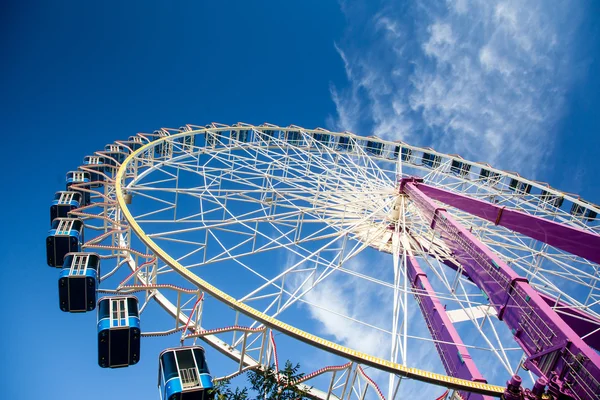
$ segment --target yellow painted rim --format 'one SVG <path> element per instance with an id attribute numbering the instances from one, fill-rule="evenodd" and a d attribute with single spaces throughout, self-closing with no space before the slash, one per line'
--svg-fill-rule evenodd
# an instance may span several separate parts
<path id="1" fill-rule="evenodd" d="M 162 141 L 166 141 L 189 135 L 206 133 L 207 129 L 202 129 L 180 133 L 160 138 L 146 144 L 129 155 L 118 169 L 115 181 L 116 196 L 120 209 L 131 228 L 138 238 L 159 258 L 187 280 L 220 301 L 267 326 L 284 334 L 331 353 L 361 364 L 409 378 L 445 387 L 471 392 L 498 397 L 505 391 L 505 387 L 470 381 L 406 366 L 348 348 L 296 328 L 267 315 L 241 302 L 210 284 L 191 272 L 174 259 L 150 238 L 139 225 L 129 210 L 124 198 L 123 181 L 128 164 L 144 151 L 153 147 Z M 258 128 L 251 126 L 216 128 L 215 131 Z M 268 126 L 261 129 L 311 131 L 300 128 L 283 128 Z"/>

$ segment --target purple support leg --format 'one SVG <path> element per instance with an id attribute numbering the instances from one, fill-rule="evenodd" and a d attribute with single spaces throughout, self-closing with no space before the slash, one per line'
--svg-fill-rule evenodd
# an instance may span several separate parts
<path id="1" fill-rule="evenodd" d="M 511 330 L 517 343 L 522 347 L 527 357 L 523 366 L 548 380 L 551 387 L 558 387 L 561 395 L 576 397 L 583 399 L 597 399 L 600 392 L 600 356 L 576 334 L 540 296 L 528 283 L 526 279 L 518 275 L 492 251 L 461 225 L 444 209 L 439 207 L 410 180 L 402 180 L 400 191 L 409 197 L 425 217 L 430 220 L 432 229 L 440 233 L 442 239 L 452 251 L 475 284 L 486 293 L 497 312 L 499 319 L 504 321 Z"/>
<path id="2" fill-rule="evenodd" d="M 448 317 L 443 306 L 438 299 L 426 275 L 421 268 L 415 256 L 407 256 L 407 274 L 419 305 L 433 339 L 436 340 L 435 345 L 448 375 L 468 380 L 480 382 L 487 382 L 481 375 L 452 323 Z M 491 397 L 473 393 L 461 392 L 462 398 L 472 400 L 491 400 Z"/>
<path id="3" fill-rule="evenodd" d="M 539 293 L 543 300 L 552 307 L 556 306 L 559 309 L 556 311 L 559 315 L 580 337 L 584 337 L 584 341 L 593 348 L 600 351 L 600 319 L 581 309 L 573 307 L 562 301 L 557 302 L 556 298 L 543 293 Z M 442 259 L 443 264 L 456 271 L 460 271 L 460 266 L 454 261 L 450 259 Z M 464 269 L 461 272 L 462 276 L 472 281 Z M 426 247 L 422 245 L 426 252 L 431 250 Z"/>
<path id="4" fill-rule="evenodd" d="M 420 183 L 416 183 L 420 191 L 431 198 L 486 220 L 560 249 L 594 262 L 600 264 L 600 235 L 587 231 L 507 208 L 485 201 L 472 198 Z"/>
<path id="5" fill-rule="evenodd" d="M 418 189 L 429 197 L 486 220 L 520 233 L 547 244 L 595 262 L 600 262 L 600 236 L 591 232 L 572 227 L 514 210 L 509 209 L 483 200 L 475 199 L 425 184 L 414 182 Z M 580 336 L 586 336 L 584 341 L 596 349 L 600 351 L 600 330 L 588 336 L 588 334 L 600 328 L 600 320 L 584 311 L 570 307 L 565 303 L 561 302 L 557 305 L 561 308 L 560 316 Z M 547 304 L 554 305 L 556 299 L 540 294 Z"/>

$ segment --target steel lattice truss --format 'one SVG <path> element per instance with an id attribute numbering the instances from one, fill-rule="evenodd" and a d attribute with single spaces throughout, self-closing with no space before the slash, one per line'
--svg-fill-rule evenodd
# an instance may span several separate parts
<path id="1" fill-rule="evenodd" d="M 83 247 L 115 262 L 112 268 L 103 268 L 102 291 L 109 293 L 138 293 L 142 313 L 155 300 L 166 312 L 154 331 L 144 331 L 143 336 L 175 335 L 174 340 L 204 340 L 237 363 L 228 377 L 278 362 L 275 335 L 282 355 L 300 354 L 325 363 L 302 380 L 314 398 L 396 397 L 425 390 L 422 382 L 454 389 L 455 397 L 486 398 L 505 393 L 504 382 L 515 373 L 554 379 L 550 391 L 570 393 L 574 398 L 591 399 L 600 392 L 594 351 L 581 353 L 582 347 L 557 346 L 561 353 L 542 367 L 512 325 L 499 320 L 507 304 L 498 304 L 499 294 L 489 292 L 466 256 L 473 242 L 535 292 L 553 314 L 575 328 L 577 344 L 600 348 L 600 274 L 597 251 L 564 246 L 506 226 L 502 212 L 516 211 L 541 221 L 552 221 L 560 232 L 575 233 L 598 244 L 597 206 L 513 174 L 427 149 L 350 134 L 291 127 L 210 124 L 206 127 L 186 126 L 177 130 L 163 129 L 150 134 L 139 134 L 96 154 L 104 160 L 101 165 L 85 164 L 81 169 L 98 175 L 100 182 L 75 186 L 92 194 L 92 205 L 71 212 L 85 220 L 87 229 L 98 233 Z M 463 199 L 479 200 L 496 212 L 492 219 L 459 204 Z M 453 237 L 442 213 L 474 239 L 468 245 Z M 514 300 L 507 315 L 518 316 L 530 309 Z M 557 343 L 541 343 L 537 351 L 547 356 Z M 564 364 L 565 375 L 556 378 L 549 373 Z M 422 354 L 438 360 L 423 363 Z M 408 177 L 418 177 L 421 181 L 410 183 Z M 504 296 L 514 296 L 506 286 Z M 444 391 L 427 386 L 438 395 Z M 572 347 L 578 354 L 567 354 Z"/>

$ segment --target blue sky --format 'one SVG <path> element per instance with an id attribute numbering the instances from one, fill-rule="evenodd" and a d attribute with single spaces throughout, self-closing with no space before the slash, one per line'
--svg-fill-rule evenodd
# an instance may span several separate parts
<path id="1" fill-rule="evenodd" d="M 63 189 L 65 173 L 78 167 L 85 156 L 118 139 L 163 127 L 220 122 L 275 123 L 348 130 L 428 146 L 521 173 L 599 203 L 597 154 L 600 149 L 600 77 L 594 72 L 600 70 L 600 5 L 591 1 L 434 1 L 381 1 L 225 2 L 101 2 L 6 2 L 0 15 L 0 47 L 3 57 L 0 79 L 0 119 L 5 142 L 3 265 L 1 272 L 4 329 L 0 332 L 3 360 L 11 360 L 3 370 L 6 398 L 77 399 L 86 385 L 83 377 L 97 383 L 86 398 L 151 398 L 155 395 L 156 357 L 163 343 L 144 342 L 143 362 L 134 368 L 111 371 L 101 370 L 95 363 L 95 315 L 67 315 L 57 310 L 56 273 L 45 265 L 44 240 L 48 226 L 48 205 L 55 191 Z"/>

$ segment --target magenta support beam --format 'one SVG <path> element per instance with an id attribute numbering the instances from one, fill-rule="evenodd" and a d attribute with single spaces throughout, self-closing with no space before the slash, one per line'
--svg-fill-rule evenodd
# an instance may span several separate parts
<path id="1" fill-rule="evenodd" d="M 448 317 L 444 308 L 437 297 L 426 275 L 421 268 L 415 256 L 409 255 L 407 259 L 407 274 L 428 328 L 432 335 L 437 350 L 448 375 L 468 380 L 480 382 L 487 382 L 481 375 L 467 350 L 454 326 Z M 491 400 L 491 397 L 473 393 L 461 392 L 462 397 L 466 400 Z"/>
<path id="2" fill-rule="evenodd" d="M 600 319 L 578 308 L 571 306 L 563 301 L 559 301 L 554 297 L 538 292 L 542 298 L 549 306 L 559 308 L 556 311 L 563 320 L 589 345 L 600 352 Z M 445 258 L 442 262 L 447 266 L 455 271 L 459 271 L 459 265 L 453 261 Z M 471 281 L 471 279 L 463 268 L 460 274 Z M 428 248 L 424 248 L 427 252 Z"/>
<path id="3" fill-rule="evenodd" d="M 555 247 L 593 262 L 600 263 L 600 235 L 587 231 L 507 208 L 482 200 L 472 198 L 420 183 L 416 183 L 420 191 L 431 198 L 491 222 Z"/>
<path id="4" fill-rule="evenodd" d="M 600 262 L 600 235 L 572 227 L 497 205 L 483 200 L 475 199 L 422 183 L 413 183 L 425 194 L 431 198 L 481 218 L 525 235 L 537 240 L 594 262 Z M 562 302 L 558 305 L 562 310 L 558 313 L 564 321 L 575 330 L 580 337 L 585 336 L 584 341 L 594 348 L 600 350 L 600 330 L 588 336 L 588 334 L 600 328 L 600 320 L 584 311 L 571 307 Z M 548 296 L 542 295 L 547 304 L 554 305 L 555 300 Z"/>
<path id="5" fill-rule="evenodd" d="M 564 395 L 586 400 L 597 399 L 600 392 L 600 356 L 575 333 L 528 283 L 527 279 L 516 274 L 508 265 L 442 208 L 441 208 L 410 179 L 401 181 L 400 192 L 408 196 L 427 219 L 431 222 L 431 226 L 441 237 L 454 254 L 475 284 L 488 295 L 491 305 L 497 310 L 499 319 L 504 321 L 513 333 L 515 340 L 524 351 L 527 357 L 524 366 L 536 374 L 545 378 Z"/>

